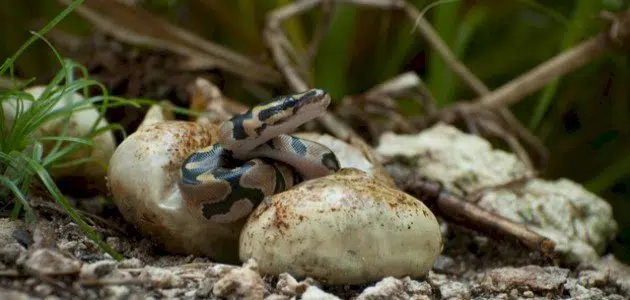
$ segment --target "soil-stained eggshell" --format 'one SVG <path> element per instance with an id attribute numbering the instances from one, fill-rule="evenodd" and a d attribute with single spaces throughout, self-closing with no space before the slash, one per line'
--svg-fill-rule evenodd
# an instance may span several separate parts
<path id="1" fill-rule="evenodd" d="M 216 126 L 206 126 L 190 122 L 178 121 L 160 121 L 162 117 L 159 111 L 153 111 L 138 129 L 121 143 L 111 158 L 108 176 L 109 187 L 113 201 L 127 221 L 133 224 L 143 233 L 151 237 L 153 241 L 168 251 L 173 253 L 207 256 L 221 262 L 238 262 L 237 248 L 240 229 L 245 220 L 230 224 L 222 224 L 205 219 L 199 213 L 191 212 L 186 205 L 178 186 L 180 168 L 182 163 L 189 154 L 201 147 L 214 143 L 218 135 Z"/>
<path id="2" fill-rule="evenodd" d="M 324 177 L 307 181 L 287 191 L 266 198 L 250 216 L 241 233 L 239 252 L 242 262 L 252 258 L 258 262 L 260 271 L 269 274 L 289 273 L 295 276 L 309 276 L 334 284 L 360 284 L 391 276 L 398 277 L 402 276 L 421 277 L 429 271 L 443 248 L 438 222 L 430 210 L 420 201 L 398 190 L 387 186 L 363 172 L 355 169 L 342 169 L 338 173 Z"/>

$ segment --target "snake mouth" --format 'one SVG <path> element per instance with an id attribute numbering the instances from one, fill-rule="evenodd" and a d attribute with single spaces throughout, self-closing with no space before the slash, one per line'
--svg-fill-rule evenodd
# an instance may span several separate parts
<path id="1" fill-rule="evenodd" d="M 295 113 L 303 107 L 312 105 L 317 104 L 323 108 L 323 110 L 327 108 L 331 101 L 330 95 L 326 91 L 322 89 L 312 89 L 308 91 L 301 94 L 294 95 L 295 102 L 294 111 Z"/>

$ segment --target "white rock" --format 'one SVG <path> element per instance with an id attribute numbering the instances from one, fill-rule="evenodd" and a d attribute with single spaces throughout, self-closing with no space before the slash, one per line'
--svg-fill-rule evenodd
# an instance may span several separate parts
<path id="1" fill-rule="evenodd" d="M 470 299 L 470 291 L 469 287 L 465 284 L 460 282 L 454 281 L 450 281 L 442 285 L 438 288 L 443 299 Z"/>
<path id="2" fill-rule="evenodd" d="M 300 299 L 305 300 L 340 300 L 341 298 L 325 292 L 315 286 L 309 286 L 305 292 L 301 295 Z"/>
<path id="3" fill-rule="evenodd" d="M 591 262 L 597 260 L 609 241 L 615 236 L 617 229 L 612 213 L 612 208 L 608 203 L 572 181 L 565 179 L 551 181 L 536 179 L 520 186 L 485 191 L 477 204 L 482 207 L 518 223 L 525 224 L 529 229 L 553 240 L 556 244 L 556 252 L 563 254 L 568 262 Z M 376 152 L 385 157 L 403 156 L 414 160 L 416 164 L 415 171 L 417 175 L 438 181 L 450 192 L 457 195 L 473 193 L 482 188 L 491 187 L 522 178 L 531 173 L 528 169 L 515 155 L 493 148 L 489 142 L 476 136 L 463 133 L 450 125 L 439 124 L 416 135 L 399 135 L 388 133 L 382 135 Z"/>
<path id="4" fill-rule="evenodd" d="M 44 275 L 61 275 L 76 274 L 80 271 L 81 265 L 80 261 L 69 258 L 58 252 L 51 249 L 43 248 L 33 251 L 24 263 L 24 267 L 33 272 Z"/>
<path id="5" fill-rule="evenodd" d="M 287 273 L 278 274 L 278 278 L 276 286 L 277 291 L 285 295 L 295 296 L 303 293 L 311 285 L 305 281 L 299 282 L 293 277 Z"/>
<path id="6" fill-rule="evenodd" d="M 152 282 L 154 284 L 166 289 L 180 287 L 184 284 L 184 280 L 173 272 L 169 270 L 156 267 L 146 266 L 148 267 L 144 267 L 142 271 L 138 277 L 138 279 Z"/>
<path id="7" fill-rule="evenodd" d="M 367 288 L 357 297 L 357 300 L 365 300 L 396 299 L 401 300 L 410 298 L 405 289 L 402 281 L 393 277 L 387 277 L 374 285 Z"/>
<path id="8" fill-rule="evenodd" d="M 214 284 L 212 291 L 215 296 L 233 299 L 246 299 L 250 300 L 261 299 L 264 297 L 264 283 L 260 275 L 255 270 L 255 263 L 248 263 L 244 267 L 232 269 L 223 277 Z"/>
<path id="9" fill-rule="evenodd" d="M 112 260 L 103 260 L 92 263 L 88 264 L 83 264 L 80 271 L 79 276 L 80 280 L 95 280 L 103 277 L 109 274 L 116 269 L 116 261 Z"/>
<path id="10" fill-rule="evenodd" d="M 405 276 L 420 277 L 429 271 L 443 247 L 437 220 L 428 208 L 420 201 L 398 190 L 388 187 L 363 172 L 353 169 L 342 169 L 339 173 L 305 182 L 289 190 L 265 199 L 250 216 L 242 231 L 239 250 L 241 260 L 255 258 L 262 273 L 275 274 L 287 272 L 295 276 L 322 279 L 329 283 L 349 284 L 375 281 L 387 276 L 401 277 Z"/>

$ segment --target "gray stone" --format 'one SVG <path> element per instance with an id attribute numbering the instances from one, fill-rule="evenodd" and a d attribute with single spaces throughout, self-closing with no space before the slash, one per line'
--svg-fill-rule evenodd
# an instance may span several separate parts
<path id="1" fill-rule="evenodd" d="M 89 264 L 84 264 L 81 268 L 79 276 L 82 280 L 90 279 L 92 280 L 100 278 L 111 273 L 116 267 L 116 261 L 110 260 L 103 260 L 99 261 Z"/>
<path id="2" fill-rule="evenodd" d="M 550 291 L 559 289 L 564 284 L 567 279 L 569 270 L 555 267 L 526 266 L 518 268 L 509 267 L 492 269 L 481 275 L 481 286 L 487 289 L 498 292 L 508 292 L 513 288 L 524 289 L 526 288 L 533 291 Z"/>
<path id="3" fill-rule="evenodd" d="M 592 287 L 601 286 L 607 283 L 609 279 L 608 273 L 603 272 L 594 270 L 584 270 L 579 273 L 578 278 L 578 283 L 586 287 Z"/>
<path id="4" fill-rule="evenodd" d="M 45 275 L 61 275 L 74 274 L 78 273 L 81 267 L 81 262 L 77 260 L 69 258 L 61 254 L 60 252 L 50 249 L 43 248 L 35 250 L 27 259 L 24 263 L 24 266 L 28 269 L 34 272 Z"/>
<path id="5" fill-rule="evenodd" d="M 19 257 L 23 254 L 25 254 L 26 250 L 23 246 L 16 242 L 11 242 L 4 245 L 0 250 L 0 261 L 8 265 L 12 265 L 15 264 Z"/>
<path id="6" fill-rule="evenodd" d="M 453 281 L 449 281 L 439 286 L 439 289 L 442 299 L 466 299 L 470 298 L 470 290 L 466 284 L 459 282 Z"/>

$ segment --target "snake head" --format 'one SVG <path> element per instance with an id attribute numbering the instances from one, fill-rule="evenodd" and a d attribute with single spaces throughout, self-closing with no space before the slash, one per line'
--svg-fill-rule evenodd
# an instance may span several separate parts
<path id="1" fill-rule="evenodd" d="M 281 134 L 285 134 L 290 133 L 303 124 L 315 118 L 324 113 L 331 101 L 329 94 L 325 91 L 321 89 L 312 89 L 305 92 L 297 94 L 282 96 L 267 104 L 254 107 L 245 113 L 234 117 L 222 124 L 220 131 L 220 142 L 227 149 L 233 152 L 235 157 L 243 156 L 256 147 Z"/>

